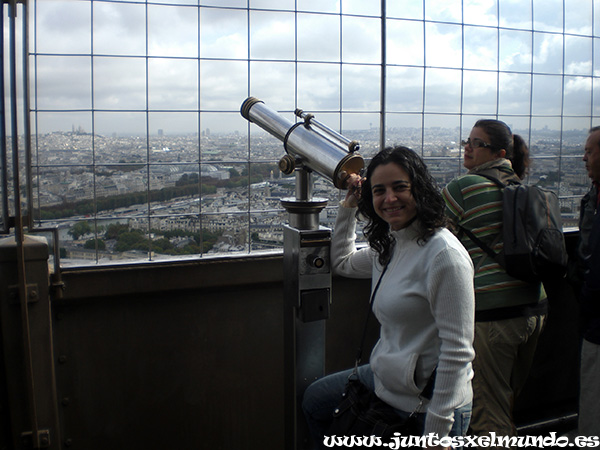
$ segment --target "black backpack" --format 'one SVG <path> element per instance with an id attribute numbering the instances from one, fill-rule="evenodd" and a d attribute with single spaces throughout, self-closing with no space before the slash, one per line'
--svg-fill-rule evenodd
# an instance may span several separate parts
<path id="1" fill-rule="evenodd" d="M 568 257 L 563 233 L 559 202 L 555 193 L 542 187 L 517 183 L 505 185 L 494 177 L 478 174 L 496 183 L 501 188 L 503 195 L 503 218 L 502 235 L 504 243 L 503 251 L 496 253 L 470 231 L 461 226 L 458 227 L 475 243 L 506 270 L 507 274 L 522 281 L 535 282 L 565 277 Z"/>

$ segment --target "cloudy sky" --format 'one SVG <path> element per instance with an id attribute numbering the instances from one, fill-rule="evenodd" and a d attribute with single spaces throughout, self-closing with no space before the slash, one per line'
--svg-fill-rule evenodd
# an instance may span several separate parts
<path id="1" fill-rule="evenodd" d="M 34 79 L 32 108 L 38 110 L 37 125 L 40 132 L 69 130 L 74 126 L 90 131 L 93 125 L 97 133 L 145 133 L 147 117 L 151 134 L 162 128 L 172 133 L 181 132 L 246 130 L 248 125 L 239 113 L 240 104 L 250 95 L 263 99 L 271 108 L 291 112 L 297 107 L 329 117 L 328 112 L 344 110 L 341 127 L 348 129 L 377 125 L 380 106 L 381 40 L 380 1 L 370 0 L 292 0 L 199 0 L 162 0 L 158 3 L 137 1 L 37 0 L 31 9 L 33 17 L 31 48 Z M 458 126 L 458 113 L 476 117 L 498 114 L 526 126 L 532 113 L 532 127 L 561 127 L 560 113 L 566 115 L 565 128 L 588 128 L 591 110 L 598 119 L 600 105 L 600 0 L 473 0 L 387 0 L 387 96 L 388 126 L 420 125 L 422 112 L 426 113 L 426 126 Z M 330 114 L 333 121 L 341 115 Z"/>

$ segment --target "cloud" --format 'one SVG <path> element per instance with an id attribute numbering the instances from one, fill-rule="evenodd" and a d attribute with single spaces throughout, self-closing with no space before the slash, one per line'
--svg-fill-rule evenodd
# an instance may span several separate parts
<path id="1" fill-rule="evenodd" d="M 240 126 L 237 117 L 242 101 L 250 94 L 261 98 L 276 110 L 290 111 L 297 106 L 312 112 L 341 110 L 369 115 L 379 110 L 381 23 L 379 19 L 379 2 L 323 0 L 253 0 L 253 10 L 246 11 L 247 0 L 214 0 L 198 10 L 196 1 L 177 6 L 161 3 L 62 1 L 47 0 L 37 3 L 35 61 L 37 108 L 62 111 L 58 116 L 69 122 L 82 116 L 68 111 L 93 108 L 100 109 L 115 109 L 101 121 L 109 128 L 108 117 L 122 117 L 130 110 L 138 111 L 130 123 L 137 124 L 146 111 L 173 111 L 174 121 L 197 123 L 189 118 L 199 109 L 214 130 Z M 424 111 L 445 114 L 489 114 L 497 108 L 507 114 L 528 114 L 528 92 L 531 90 L 536 114 L 559 114 L 562 95 L 563 47 L 563 0 L 503 0 L 499 3 L 470 0 L 428 0 L 424 2 L 388 1 L 388 12 L 396 18 L 387 19 L 387 109 L 404 115 Z M 588 106 L 591 89 L 591 0 L 570 0 L 564 18 L 568 34 L 564 39 L 565 99 L 571 111 L 579 101 Z M 536 74 L 530 86 L 532 60 Z M 114 128 L 123 128 L 123 122 L 116 122 Z M 57 125 L 45 116 L 44 123 Z M 532 32 L 532 23 L 542 31 Z M 299 13 L 292 11 L 297 2 Z M 283 8 L 281 12 L 268 9 Z"/>
<path id="2" fill-rule="evenodd" d="M 461 0 L 430 0 L 425 3 L 425 19 L 446 22 L 450 22 L 461 23 L 461 17 L 462 13 Z"/>
<path id="3" fill-rule="evenodd" d="M 562 72 L 563 49 L 563 39 L 562 35 L 554 34 L 540 33 L 534 32 L 534 38 L 533 61 L 533 70 L 537 72 L 558 74 Z"/>
<path id="4" fill-rule="evenodd" d="M 426 23 L 425 28 L 425 52 L 426 58 L 425 63 L 427 66 L 460 68 L 462 64 L 462 27 L 457 25 L 442 24 L 434 23 Z"/>
<path id="5" fill-rule="evenodd" d="M 89 38 L 91 34 L 91 3 L 87 2 L 67 1 L 47 1 L 45 2 L 36 2 L 36 30 L 37 40 L 32 43 L 37 52 L 67 53 L 90 53 L 91 42 Z M 88 39 L 73 39 L 73 36 L 88 36 Z"/>
<path id="6" fill-rule="evenodd" d="M 94 32 L 93 37 L 94 53 L 101 54 L 108 54 L 146 56 L 146 13 L 144 5 L 137 4 L 111 3 L 95 2 L 93 10 L 94 18 Z"/>

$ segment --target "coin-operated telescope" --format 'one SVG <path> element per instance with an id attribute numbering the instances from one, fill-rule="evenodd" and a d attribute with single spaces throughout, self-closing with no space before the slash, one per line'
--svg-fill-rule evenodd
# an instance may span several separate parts
<path id="1" fill-rule="evenodd" d="M 282 141 L 287 155 L 282 158 L 279 166 L 281 171 L 287 174 L 291 174 L 298 164 L 327 178 L 339 189 L 345 189 L 348 178 L 351 174 L 358 173 L 364 166 L 364 159 L 357 153 L 360 146 L 358 142 L 348 139 L 315 119 L 313 114 L 308 114 L 300 109 L 295 109 L 295 115 L 303 120 L 294 124 L 267 106 L 260 100 L 250 96 L 242 105 L 241 110 L 242 116 L 251 122 L 256 124 Z"/>
<path id="2" fill-rule="evenodd" d="M 359 142 L 348 139 L 315 119 L 313 114 L 308 114 L 297 108 L 294 114 L 302 120 L 294 124 L 280 114 L 266 106 L 262 101 L 250 96 L 243 103 L 241 109 L 242 116 L 282 141 L 286 153 L 279 162 L 279 169 L 286 174 L 296 173 L 296 196 L 294 200 L 282 198 L 282 204 L 290 214 L 290 224 L 302 229 L 318 228 L 318 213 L 326 206 L 327 200 L 312 198 L 312 187 L 310 175 L 313 171 L 333 182 L 334 186 L 340 189 L 346 189 L 350 175 L 359 173 L 364 168 L 364 161 L 358 152 Z"/>
<path id="3" fill-rule="evenodd" d="M 331 299 L 331 274 L 330 253 L 331 231 L 319 225 L 319 214 L 327 204 L 327 199 L 312 197 L 311 173 L 314 172 L 330 180 L 338 189 L 346 189 L 351 175 L 360 173 L 364 166 L 364 161 L 358 152 L 359 146 L 358 142 L 350 140 L 315 120 L 313 115 L 298 109 L 294 113 L 300 120 L 294 124 L 254 97 L 248 97 L 241 106 L 242 116 L 282 141 L 285 152 L 279 163 L 280 170 L 286 174 L 296 173 L 295 198 L 284 198 L 280 201 L 289 214 L 289 226 L 284 224 L 284 308 L 285 392 L 286 414 L 285 425 L 286 449 L 307 448 L 308 432 L 300 407 L 303 392 L 312 381 L 324 375 L 325 365 L 325 321 L 329 316 L 329 306 Z"/>

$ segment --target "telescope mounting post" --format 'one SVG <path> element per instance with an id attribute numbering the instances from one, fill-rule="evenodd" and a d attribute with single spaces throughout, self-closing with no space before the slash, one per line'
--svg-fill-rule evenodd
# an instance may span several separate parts
<path id="1" fill-rule="evenodd" d="M 319 225 L 319 214 L 327 204 L 327 199 L 313 198 L 311 172 L 301 164 L 296 164 L 295 172 L 296 180 L 296 199 L 286 198 L 280 200 L 289 214 L 289 225 L 284 225 L 284 364 L 285 368 L 284 395 L 286 408 L 285 431 L 286 449 L 300 450 L 309 447 L 310 435 L 301 408 L 302 396 L 308 385 L 325 374 L 325 321 L 329 316 L 329 307 L 331 299 L 331 284 L 330 253 L 331 231 Z"/>

